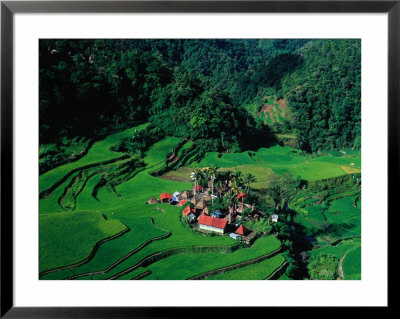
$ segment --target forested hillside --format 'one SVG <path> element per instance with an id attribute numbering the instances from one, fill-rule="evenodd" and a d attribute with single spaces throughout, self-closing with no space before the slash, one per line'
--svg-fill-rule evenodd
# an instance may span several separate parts
<path id="1" fill-rule="evenodd" d="M 40 144 L 54 143 L 56 149 L 62 138 L 73 138 L 77 136 L 96 139 L 109 133 L 138 123 L 149 122 L 153 124 L 148 129 L 156 129 L 168 135 L 191 138 L 207 151 L 234 152 L 265 146 L 274 142 L 275 137 L 267 123 L 255 119 L 243 105 L 260 102 L 264 96 L 272 94 L 272 99 L 285 99 L 292 117 L 274 131 L 280 130 L 296 135 L 298 148 L 311 152 L 323 149 L 338 149 L 346 147 L 360 148 L 360 72 L 361 74 L 360 40 L 40 40 L 40 84 L 39 88 Z"/>
<path id="2" fill-rule="evenodd" d="M 307 43 L 304 47 L 297 51 L 303 58 L 304 64 L 282 80 L 281 95 L 286 97 L 294 114 L 293 128 L 299 139 L 299 147 L 308 151 L 315 151 L 319 149 L 339 149 L 345 147 L 359 149 L 361 145 L 361 42 L 356 40 L 333 40 L 325 41 L 321 40 Z"/>

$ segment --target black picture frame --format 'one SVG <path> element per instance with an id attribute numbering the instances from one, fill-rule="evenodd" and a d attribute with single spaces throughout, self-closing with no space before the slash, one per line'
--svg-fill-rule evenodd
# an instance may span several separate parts
<path id="1" fill-rule="evenodd" d="M 191 309 L 183 308 L 161 308 L 125 307 L 121 308 L 101 307 L 14 307 L 13 298 L 13 202 L 13 21 L 15 13 L 118 13 L 123 12 L 150 13 L 205 13 L 236 12 L 255 13 L 259 12 L 272 13 L 388 13 L 388 154 L 388 214 L 395 206 L 394 200 L 398 196 L 397 191 L 399 184 L 399 166 L 400 138 L 399 133 L 400 75 L 400 1 L 369 1 L 365 0 L 347 1 L 287 1 L 283 0 L 237 1 L 217 1 L 1 1 L 1 186 L 1 276 L 0 280 L 1 290 L 1 317 L 10 318 L 98 318 L 167 317 L 172 318 L 186 316 Z M 227 309 L 219 308 L 213 310 L 213 315 L 226 314 Z M 395 226 L 388 222 L 388 234 L 392 233 L 389 225 Z M 391 241 L 388 236 L 388 248 Z M 390 297 L 387 304 L 390 308 Z M 304 308 L 297 310 L 303 312 Z"/>

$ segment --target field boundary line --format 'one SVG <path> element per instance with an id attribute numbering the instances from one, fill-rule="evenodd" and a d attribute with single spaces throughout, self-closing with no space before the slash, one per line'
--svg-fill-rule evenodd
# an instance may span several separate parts
<path id="1" fill-rule="evenodd" d="M 345 278 L 345 274 L 343 268 L 343 264 L 344 260 L 348 254 L 349 253 L 361 247 L 361 244 L 360 244 L 353 247 L 346 251 L 342 258 L 340 259 L 337 271 L 339 276 L 338 280 L 344 280 Z"/>
<path id="2" fill-rule="evenodd" d="M 146 277 L 152 274 L 152 272 L 148 270 L 138 275 L 131 278 L 130 280 L 141 280 L 141 279 Z"/>
<path id="3" fill-rule="evenodd" d="M 197 275 L 191 277 L 186 279 L 187 280 L 200 280 L 213 275 L 220 274 L 233 270 L 247 266 L 255 264 L 270 258 L 276 255 L 280 252 L 282 251 L 282 246 L 276 250 L 269 253 L 265 255 L 260 256 L 256 258 L 242 262 L 228 266 L 223 267 L 216 269 Z"/>
<path id="4" fill-rule="evenodd" d="M 265 280 L 273 280 L 277 278 L 275 276 L 281 275 L 280 274 L 280 272 L 286 268 L 286 265 L 287 267 L 289 263 L 286 261 L 284 261 L 279 267 L 278 269 L 277 269 L 271 274 L 264 279 Z"/>
<path id="5" fill-rule="evenodd" d="M 151 242 L 164 239 L 170 236 L 171 234 L 169 231 L 168 233 L 163 235 L 151 238 L 147 240 L 136 248 L 124 256 L 113 263 L 104 270 L 97 271 L 80 274 L 65 278 L 65 280 L 71 280 L 89 275 L 105 274 L 130 257 L 135 254 L 146 246 L 150 244 Z"/>
<path id="6" fill-rule="evenodd" d="M 39 273 L 39 278 L 50 273 L 56 272 L 61 270 L 68 269 L 80 266 L 86 263 L 91 260 L 102 243 L 115 239 L 130 231 L 130 228 L 126 226 L 126 228 L 120 232 L 116 234 L 102 239 L 95 244 L 93 249 L 87 258 L 77 263 L 72 264 L 51 269 L 43 271 Z"/>
<path id="7" fill-rule="evenodd" d="M 113 163 L 117 162 L 117 161 L 129 158 L 130 156 L 126 154 L 123 154 L 125 155 L 105 161 L 89 164 L 81 166 L 71 170 L 58 181 L 47 189 L 40 191 L 39 195 L 39 199 L 43 199 L 45 196 L 49 196 L 53 191 L 63 183 L 71 176 L 75 173 L 79 171 L 97 166 Z"/>
<path id="8" fill-rule="evenodd" d="M 109 280 L 114 280 L 140 267 L 146 267 L 160 260 L 168 257 L 172 255 L 182 254 L 195 251 L 196 252 L 208 252 L 212 249 L 216 249 L 216 251 L 220 252 L 230 250 L 234 250 L 240 245 L 238 244 L 230 246 L 195 246 L 179 247 L 175 247 L 161 251 L 156 252 L 149 255 L 141 259 L 138 263 L 106 279 Z"/>

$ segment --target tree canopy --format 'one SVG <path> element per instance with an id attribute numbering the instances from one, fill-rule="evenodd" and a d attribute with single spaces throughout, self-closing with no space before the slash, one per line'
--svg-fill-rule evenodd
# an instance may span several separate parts
<path id="1" fill-rule="evenodd" d="M 282 129 L 291 131 L 298 138 L 298 147 L 307 151 L 348 147 L 360 148 L 360 122 L 360 40 L 238 40 L 219 39 L 127 40 L 55 40 L 47 39 L 39 41 L 39 87 L 40 143 L 51 143 L 64 136 L 96 136 L 137 123 L 150 121 L 155 127 L 166 134 L 193 139 L 206 150 L 235 152 L 265 146 L 275 141 L 268 124 L 255 119 L 244 106 L 257 100 L 266 95 L 274 95 L 276 99 L 285 98 L 290 109 L 291 120 L 285 119 Z"/>

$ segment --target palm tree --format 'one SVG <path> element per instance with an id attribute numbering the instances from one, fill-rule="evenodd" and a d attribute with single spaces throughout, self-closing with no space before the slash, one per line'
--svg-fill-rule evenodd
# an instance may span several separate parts
<path id="1" fill-rule="evenodd" d="M 243 176 L 241 172 L 241 171 L 236 170 L 232 175 L 237 186 L 240 187 L 241 187 L 241 186 L 243 182 Z"/>
<path id="2" fill-rule="evenodd" d="M 236 205 L 238 202 L 237 198 L 237 194 L 234 189 L 230 189 L 229 192 L 226 193 L 224 197 L 224 202 L 226 206 L 230 206 L 235 208 L 236 211 Z"/>
<path id="3" fill-rule="evenodd" d="M 213 164 L 208 168 L 207 173 L 208 180 L 211 180 L 212 184 L 212 196 L 211 194 L 212 206 L 213 204 L 213 195 L 214 185 L 214 181 L 216 177 L 217 170 L 220 168 Z"/>
<path id="4" fill-rule="evenodd" d="M 228 198 L 226 199 L 230 206 L 233 206 L 236 211 L 236 206 L 239 202 L 237 196 L 239 192 L 238 186 L 237 186 L 235 182 L 233 182 L 230 187 L 230 188 L 229 192 L 224 196 Z"/>
<path id="5" fill-rule="evenodd" d="M 228 185 L 232 178 L 232 171 L 228 170 L 227 171 L 221 172 L 220 173 L 221 178 L 225 183 L 225 185 Z"/>
<path id="6" fill-rule="evenodd" d="M 221 196 L 222 190 L 225 185 L 223 181 L 224 180 L 218 179 L 217 179 L 215 183 L 215 186 L 218 190 L 219 196 Z"/>
<path id="7" fill-rule="evenodd" d="M 243 182 L 246 187 L 246 192 L 250 191 L 249 190 L 250 184 L 256 182 L 257 180 L 255 176 L 250 173 L 246 174 L 243 178 Z"/>
<path id="8" fill-rule="evenodd" d="M 196 188 L 198 184 L 199 180 L 201 180 L 203 178 L 203 174 L 201 170 L 197 168 L 195 171 L 196 172 L 192 172 L 191 177 L 191 178 L 194 182 L 194 195 L 196 195 Z"/>

